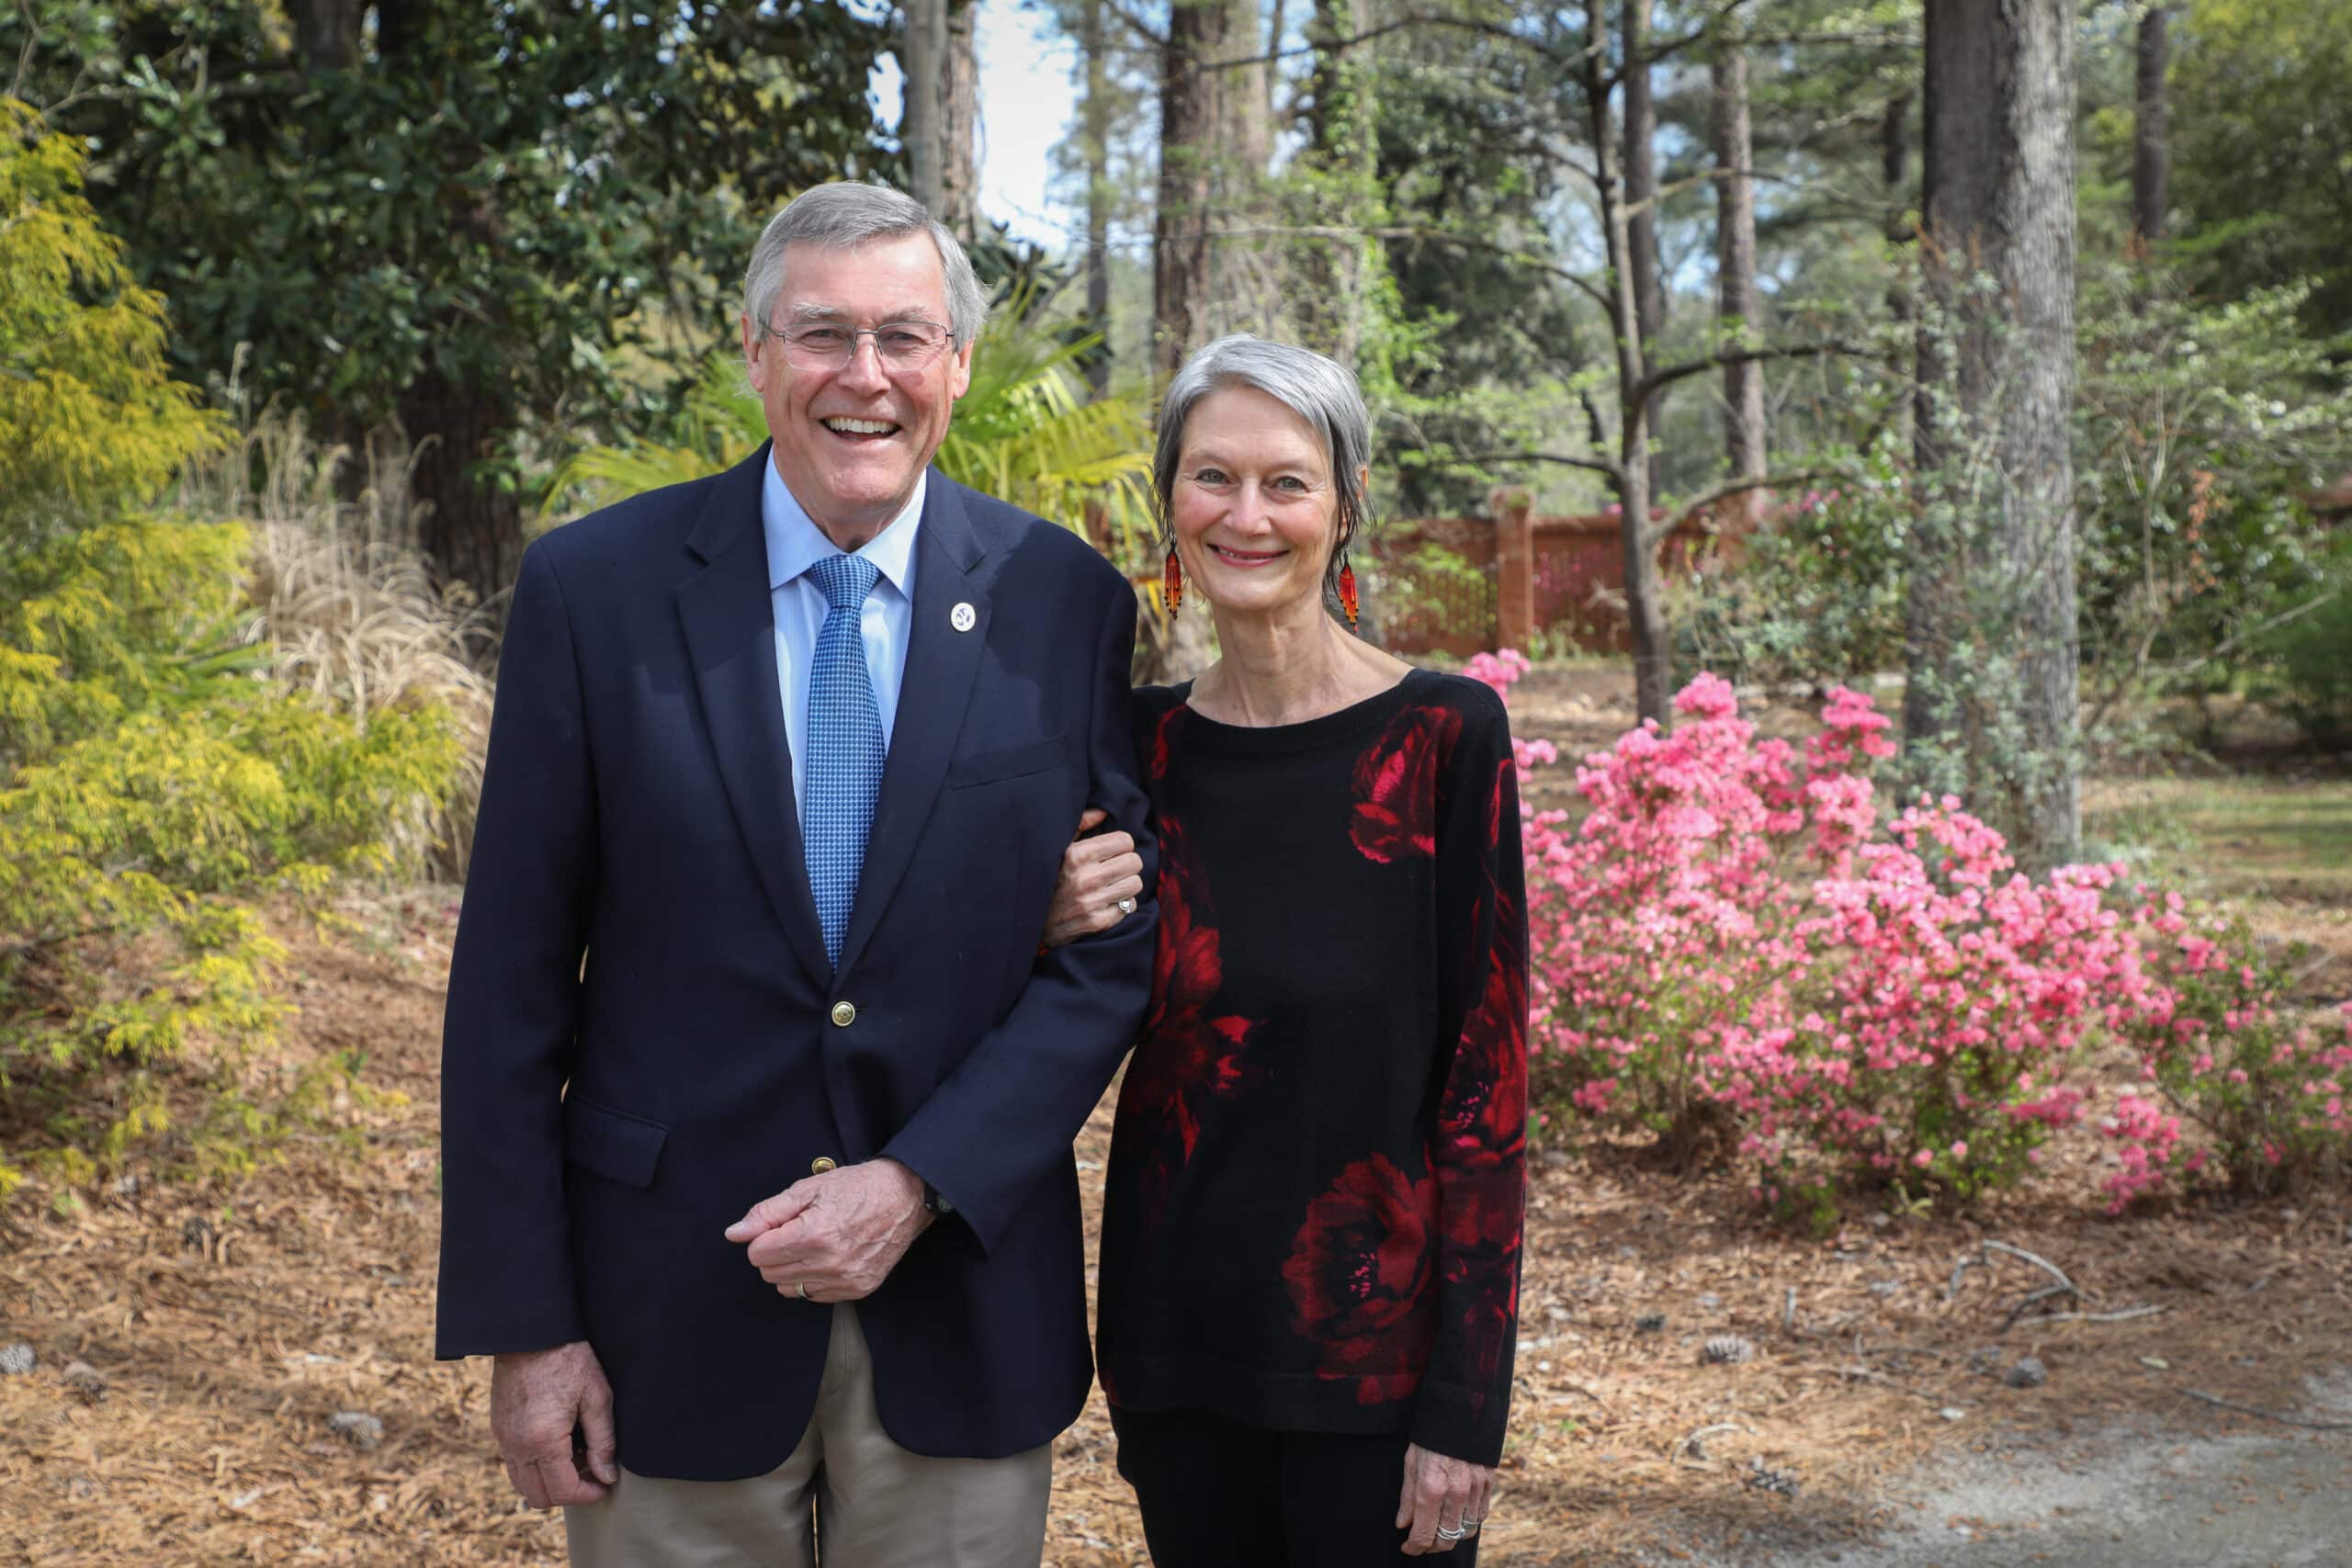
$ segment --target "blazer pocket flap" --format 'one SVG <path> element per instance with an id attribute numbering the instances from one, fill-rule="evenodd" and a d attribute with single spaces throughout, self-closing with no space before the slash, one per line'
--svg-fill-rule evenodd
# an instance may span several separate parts
<path id="1" fill-rule="evenodd" d="M 1067 736 L 1057 736 L 1044 740 L 975 753 L 952 760 L 947 776 L 947 784 L 953 788 L 1038 773 L 1068 763 L 1069 749 Z"/>
<path id="2" fill-rule="evenodd" d="M 568 1095 L 564 1102 L 565 1159 L 608 1179 L 632 1187 L 644 1188 L 650 1185 L 669 1130 L 665 1126 Z"/>

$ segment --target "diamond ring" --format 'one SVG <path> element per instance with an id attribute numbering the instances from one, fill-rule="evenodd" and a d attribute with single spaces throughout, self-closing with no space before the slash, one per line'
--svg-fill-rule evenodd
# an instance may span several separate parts
<path id="1" fill-rule="evenodd" d="M 1133 897 L 1125 897 L 1118 900 L 1115 907 L 1123 915 L 1130 915 L 1134 913 L 1137 906 L 1136 901 Z"/>

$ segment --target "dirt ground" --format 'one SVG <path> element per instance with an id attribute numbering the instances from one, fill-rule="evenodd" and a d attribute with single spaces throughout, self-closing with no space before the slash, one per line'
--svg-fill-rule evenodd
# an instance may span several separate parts
<path id="1" fill-rule="evenodd" d="M 1498 1565 L 2035 1562 L 2024 1545 L 2010 1556 L 1926 1555 L 1868 1557 L 1868 1540 L 1914 1529 L 1920 1497 L 1962 1499 L 1932 1529 L 2002 1540 L 2003 1521 L 1984 1517 L 2003 1476 L 2136 1431 L 2139 1444 L 2301 1443 L 2340 1491 L 2344 1438 L 2225 1407 L 2324 1422 L 2352 1353 L 2352 1204 L 2341 1191 L 2253 1205 L 2207 1203 L 2108 1221 L 2086 1196 L 2098 1150 L 2087 1140 L 2067 1146 L 2032 1187 L 1992 1200 L 1969 1219 L 1878 1214 L 1822 1240 L 1762 1226 L 1736 1181 L 1677 1177 L 1622 1150 L 1540 1154 L 1534 1174 L 1512 1431 L 1482 1562 Z M 456 898 L 426 888 L 348 907 L 364 937 L 292 931 L 290 1053 L 356 1049 L 398 1103 L 345 1108 L 345 1140 L 313 1139 L 232 1191 L 131 1176 L 74 1206 L 20 1201 L 0 1214 L 0 1345 L 30 1345 L 35 1366 L 0 1378 L 0 1562 L 118 1567 L 217 1563 L 551 1564 L 561 1562 L 561 1528 L 507 1494 L 486 1432 L 487 1368 L 429 1359 L 436 1224 L 435 1077 L 439 1011 Z M 1060 1442 L 1046 1561 L 1069 1567 L 1146 1562 L 1099 1397 Z M 1607 741 L 1623 725 L 1611 688 L 1575 672 L 1542 672 L 1515 701 L 1523 727 L 1554 734 L 1566 757 Z M 2010 1320 L 2030 1291 L 2051 1282 L 2045 1263 L 2081 1289 L 2071 1321 Z M 1091 1216 L 1108 1137 L 1107 1104 L 1080 1141 Z M 1745 1363 L 1706 1365 L 1702 1345 L 1728 1333 L 1753 1345 Z M 2180 1562 L 2339 1561 L 2199 1552 Z M 2047 1374 L 2039 1386 L 2010 1386 L 2009 1372 L 2030 1355 Z"/>

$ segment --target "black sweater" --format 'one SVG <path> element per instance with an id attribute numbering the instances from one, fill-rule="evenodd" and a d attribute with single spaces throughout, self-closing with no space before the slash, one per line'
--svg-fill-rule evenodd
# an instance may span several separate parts
<path id="1" fill-rule="evenodd" d="M 1113 1403 L 1137 1411 L 1200 1408 L 1274 1430 L 1406 1433 L 1430 1451 L 1492 1465 L 1501 1451 L 1512 1370 L 1524 1192 L 1526 943 L 1518 795 L 1506 714 L 1498 696 L 1473 680 L 1416 671 L 1390 692 L 1304 724 L 1247 728 L 1205 718 L 1184 705 L 1190 685 L 1136 693 L 1137 732 L 1160 842 L 1159 953 L 1153 999 L 1123 1085 L 1109 1164 L 1100 1287 L 1102 1381 Z"/>

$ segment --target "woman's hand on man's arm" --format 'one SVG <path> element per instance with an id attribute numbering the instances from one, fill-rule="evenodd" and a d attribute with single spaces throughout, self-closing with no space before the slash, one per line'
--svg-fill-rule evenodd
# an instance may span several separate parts
<path id="1" fill-rule="evenodd" d="M 1111 929 L 1126 918 L 1142 894 L 1142 862 L 1131 835 L 1122 830 L 1087 837 L 1107 818 L 1104 811 L 1090 807 L 1080 819 L 1077 835 L 1065 852 L 1042 939 L 1046 946 L 1060 946 Z"/>

